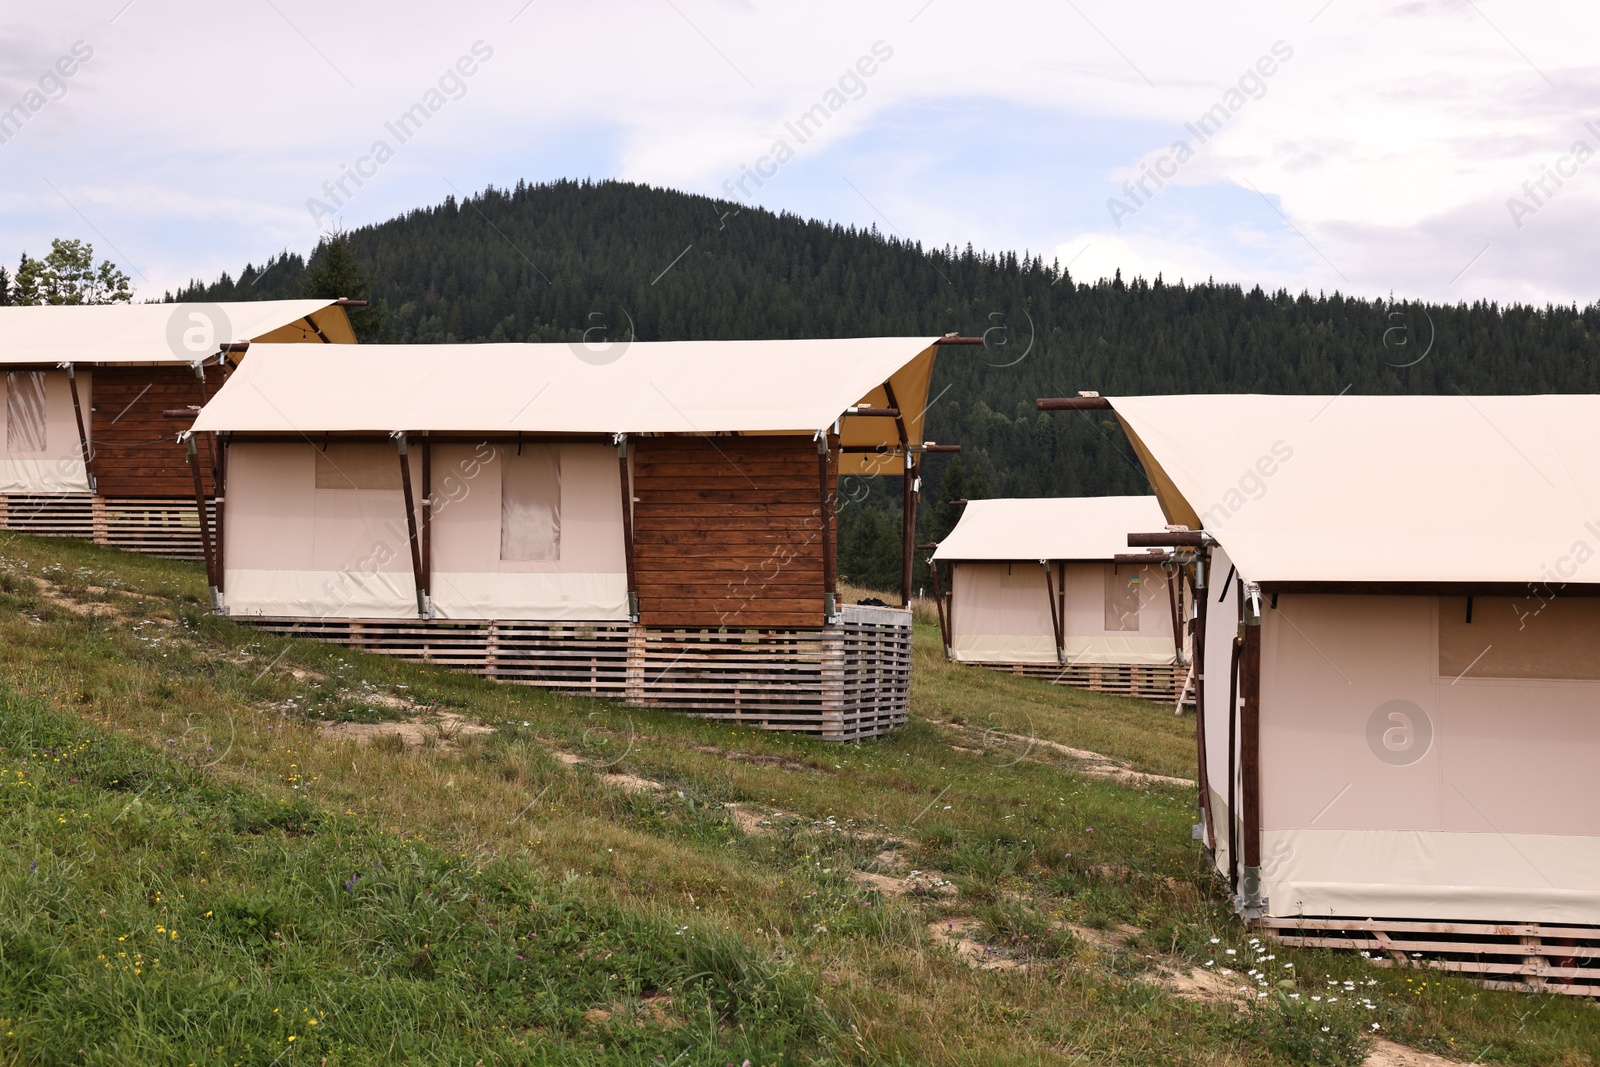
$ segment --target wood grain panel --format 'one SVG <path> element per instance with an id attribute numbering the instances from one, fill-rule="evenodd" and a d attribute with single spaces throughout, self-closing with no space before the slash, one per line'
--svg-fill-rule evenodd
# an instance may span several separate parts
<path id="1" fill-rule="evenodd" d="M 194 417 L 170 418 L 165 412 L 200 407 L 202 400 L 201 385 L 188 367 L 159 366 L 155 367 L 99 367 L 94 370 L 89 436 L 93 447 L 93 469 L 101 496 L 129 498 L 193 498 L 193 482 L 185 446 L 177 444 L 177 435 L 191 426 Z M 205 491 L 213 493 L 211 435 L 201 435 L 198 442 Z M 222 383 L 215 370 L 208 370 L 207 391 L 213 395 Z"/>
<path id="2" fill-rule="evenodd" d="M 634 562 L 642 625 L 690 628 L 816 628 L 824 625 L 824 568 L 821 501 L 815 441 L 805 436 L 780 437 L 646 438 L 634 441 Z M 836 452 L 829 480 L 837 484 Z"/>

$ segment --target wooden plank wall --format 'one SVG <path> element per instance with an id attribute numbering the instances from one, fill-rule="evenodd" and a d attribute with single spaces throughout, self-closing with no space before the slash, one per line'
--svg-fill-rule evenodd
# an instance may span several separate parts
<path id="1" fill-rule="evenodd" d="M 684 437 L 638 438 L 634 440 L 634 558 L 641 623 L 649 628 L 812 628 L 824 626 L 824 569 L 818 460 L 815 441 L 808 436 Z M 831 450 L 829 485 L 837 486 L 837 450 Z M 835 518 L 830 508 L 831 545 L 837 545 Z"/>
<path id="2" fill-rule="evenodd" d="M 151 366 L 143 367 L 99 367 L 94 370 L 89 436 L 93 447 L 93 470 L 101 496 L 131 498 L 193 498 L 193 482 L 185 447 L 176 443 L 176 435 L 191 426 L 193 418 L 167 418 L 164 412 L 202 404 L 200 384 L 189 367 Z M 212 460 L 210 435 L 201 435 L 198 443 L 206 493 L 214 492 L 211 474 Z M 219 373 L 210 367 L 207 382 L 207 394 L 213 396 L 222 383 Z"/>

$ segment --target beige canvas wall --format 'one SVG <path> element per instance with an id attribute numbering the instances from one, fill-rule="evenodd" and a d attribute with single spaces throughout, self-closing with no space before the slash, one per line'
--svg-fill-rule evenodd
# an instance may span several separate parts
<path id="1" fill-rule="evenodd" d="M 1036 562 L 956 562 L 952 568 L 952 655 L 962 662 L 1054 663 L 1058 660 L 1044 568 Z M 1167 664 L 1175 660 L 1166 576 L 1159 568 L 1119 568 L 1121 578 L 1135 571 L 1142 577 L 1137 629 L 1113 630 L 1106 626 L 1106 582 L 1112 563 L 1070 563 L 1065 565 L 1066 608 L 1064 641 L 1067 662 L 1105 664 Z M 1053 582 L 1062 570 L 1052 564 Z"/>
<path id="2" fill-rule="evenodd" d="M 234 613 L 311 617 L 409 618 L 416 614 L 410 545 L 400 489 L 319 488 L 317 448 L 307 442 L 239 442 L 229 448 L 224 599 Z M 626 618 L 626 580 L 622 546 L 621 495 L 615 452 L 601 445 L 557 445 L 562 529 L 560 559 L 541 561 L 502 561 L 500 529 L 501 451 L 494 446 L 438 445 L 433 448 L 433 606 L 439 617 L 601 621 Z M 393 444 L 373 444 L 373 457 L 328 454 L 346 459 L 354 484 L 380 484 L 368 474 L 383 462 L 399 463 Z M 411 465 L 415 498 L 421 500 L 420 455 L 414 443 Z M 320 483 L 335 484 L 324 470 Z"/>
<path id="3" fill-rule="evenodd" d="M 0 493 L 43 494 L 89 491 L 89 487 L 67 373 L 60 370 L 42 371 L 45 381 L 45 448 L 41 451 L 10 451 L 6 443 L 11 437 L 4 375 L 0 373 Z M 89 407 L 91 400 L 92 372 L 80 369 L 77 380 L 85 428 L 90 424 Z M 37 368 L 23 367 L 0 367 L 0 371 L 26 372 Z"/>
<path id="4" fill-rule="evenodd" d="M 1225 550 L 1219 546 L 1212 551 L 1210 569 L 1212 586 L 1206 593 L 1206 635 L 1203 664 L 1205 681 L 1203 699 L 1197 712 L 1205 717 L 1207 771 L 1216 848 L 1215 858 L 1219 873 L 1228 871 L 1228 777 L 1230 698 L 1230 671 L 1233 642 L 1237 633 L 1239 602 L 1237 581 L 1226 581 L 1232 564 Z"/>
<path id="5" fill-rule="evenodd" d="M 1263 621 L 1261 763 L 1264 886 L 1274 915 L 1325 914 L 1467 920 L 1600 923 L 1600 729 L 1600 681 L 1485 677 L 1470 669 L 1452 676 L 1440 672 L 1440 601 L 1436 597 L 1283 595 Z M 1560 616 L 1528 617 L 1525 640 L 1539 641 L 1538 626 L 1549 626 L 1549 641 L 1560 641 Z M 1506 634 L 1479 615 L 1486 646 Z"/>

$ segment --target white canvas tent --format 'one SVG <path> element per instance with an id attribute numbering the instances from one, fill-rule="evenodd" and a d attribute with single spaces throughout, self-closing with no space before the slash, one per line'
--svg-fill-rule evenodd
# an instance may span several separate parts
<path id="1" fill-rule="evenodd" d="M 1477 932 L 1500 937 L 1510 929 L 1472 924 L 1600 924 L 1600 559 L 1600 397 L 1165 396 L 1109 399 L 1160 498 L 1166 520 L 1204 533 L 1146 538 L 1197 558 L 1205 615 L 1200 651 L 1202 774 L 1205 832 L 1220 869 L 1237 882 L 1239 909 L 1278 925 Z M 1495 973 L 1586 981 L 1577 970 L 1517 959 Z M 1041 407 L 1089 406 L 1081 401 L 1041 401 Z"/>
<path id="2" fill-rule="evenodd" d="M 961 519 L 933 553 L 933 563 L 949 566 L 947 650 L 953 661 L 1008 667 L 1025 665 L 1080 666 L 1174 666 L 1180 662 L 1184 608 L 1161 565 L 1116 562 L 1115 557 L 1128 554 L 1126 534 L 1160 527 L 1165 520 L 1155 497 L 1090 497 L 1080 498 L 974 500 L 966 504 Z M 1062 677 L 1076 679 L 1081 672 L 1068 672 Z"/>
<path id="3" fill-rule="evenodd" d="M 299 633 L 313 622 L 334 639 L 371 644 L 360 635 L 389 634 L 384 650 L 427 658 L 452 633 L 458 662 L 500 677 L 615 695 L 842 738 L 872 735 L 904 719 L 909 683 L 910 611 L 837 605 L 834 503 L 843 477 L 909 473 L 907 522 L 914 523 L 914 490 L 928 386 L 940 337 L 818 340 L 630 343 L 599 350 L 578 344 L 396 345 L 313 352 L 296 345 L 259 344 L 194 422 L 195 435 L 215 435 L 224 450 L 226 515 L 211 572 L 218 602 L 233 614 Z"/>
<path id="4" fill-rule="evenodd" d="M 170 509 L 147 501 L 190 497 L 190 474 L 175 438 L 227 370 L 225 350 L 253 341 L 351 344 L 356 341 L 341 301 L 315 299 L 247 302 L 0 307 L 0 367 L 5 373 L 5 402 L 0 407 L 0 522 L 12 529 L 95 537 L 130 549 L 197 551 L 193 526 L 185 531 Z M 144 502 L 106 507 L 107 500 Z"/>

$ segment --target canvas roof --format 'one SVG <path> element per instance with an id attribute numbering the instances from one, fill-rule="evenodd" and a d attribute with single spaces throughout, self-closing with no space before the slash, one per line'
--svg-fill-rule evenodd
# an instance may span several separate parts
<path id="1" fill-rule="evenodd" d="M 936 337 L 678 342 L 635 342 L 604 351 L 566 343 L 353 346 L 334 350 L 295 345 L 257 345 L 197 418 L 195 430 L 270 433 L 380 432 L 605 433 L 809 433 L 827 428 L 852 405 L 884 403 L 883 383 L 890 381 L 913 444 L 920 443 Z M 893 418 L 855 417 L 846 420 L 844 444 L 899 443 Z"/>
<path id="2" fill-rule="evenodd" d="M 1166 522 L 1156 496 L 1115 496 L 1054 498 L 973 500 L 966 504 L 959 522 L 939 545 L 933 556 L 934 560 L 1001 561 L 1040 560 L 1111 560 L 1114 555 L 1128 553 L 1127 533 L 1161 530 Z"/>
<path id="3" fill-rule="evenodd" d="M 1169 520 L 1214 533 L 1246 579 L 1265 582 L 1535 583 L 1600 583 L 1600 451 L 1595 446 L 1600 419 L 1600 395 L 1469 396 L 1303 396 L 1213 395 L 1112 398 L 1110 402 L 1138 452 Z"/>
<path id="4" fill-rule="evenodd" d="M 264 340 L 322 342 L 351 343 L 355 340 L 343 308 L 327 299 L 229 302 L 0 307 L 0 364 L 190 363 L 216 355 L 224 343 Z M 316 331 L 305 321 L 309 317 L 316 323 Z"/>

